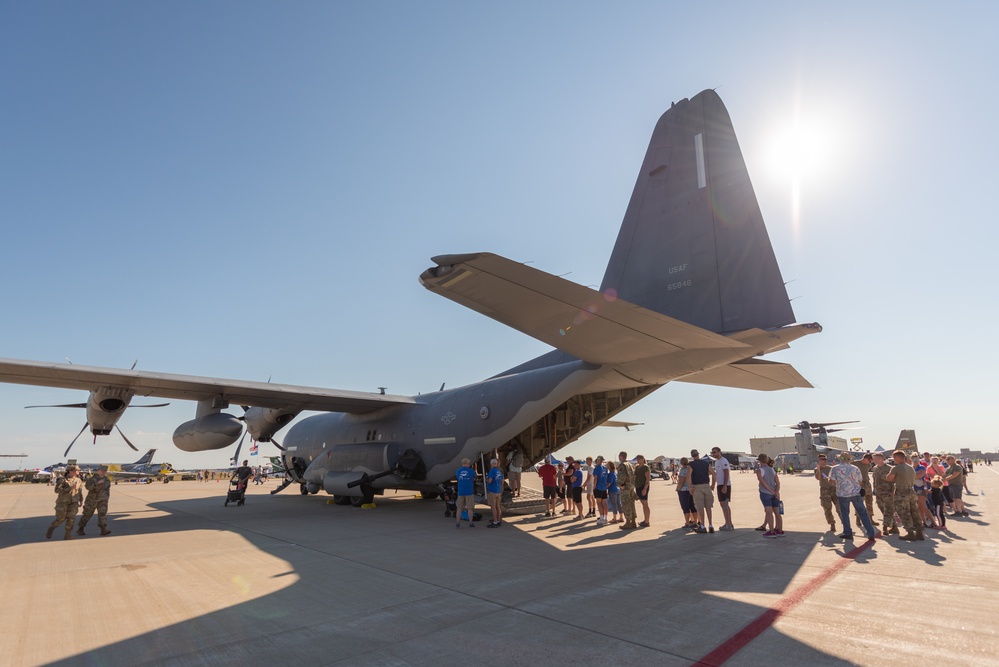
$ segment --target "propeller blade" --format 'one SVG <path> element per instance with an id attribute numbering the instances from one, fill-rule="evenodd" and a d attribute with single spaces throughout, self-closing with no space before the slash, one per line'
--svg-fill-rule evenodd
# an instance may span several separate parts
<path id="1" fill-rule="evenodd" d="M 138 361 L 136 358 L 129 370 L 133 370 L 136 368 Z"/>
<path id="2" fill-rule="evenodd" d="M 287 451 L 284 447 L 279 444 L 276 440 L 272 438 L 271 441 L 272 444 L 282 451 Z"/>
<path id="3" fill-rule="evenodd" d="M 125 441 L 128 446 L 135 451 L 139 451 L 129 439 L 125 435 L 117 425 L 114 426 Z"/>
<path id="4" fill-rule="evenodd" d="M 163 403 L 159 404 L 139 405 L 129 405 L 130 408 L 147 408 L 164 407 L 169 405 L 169 403 Z"/>
<path id="5" fill-rule="evenodd" d="M 64 453 L 64 457 L 68 456 L 68 454 L 73 445 L 80 436 L 89 425 L 89 423 L 85 422 L 83 427 L 77 435 L 71 442 Z"/>
<path id="6" fill-rule="evenodd" d="M 25 408 L 55 408 L 53 407 L 62 408 L 86 408 L 88 404 L 84 403 L 75 403 L 73 404 L 47 405 L 39 405 L 25 406 Z"/>
<path id="7" fill-rule="evenodd" d="M 238 443 L 237 448 L 233 457 L 233 461 L 238 465 L 238 459 L 241 448 L 247 433 L 245 429 Z"/>

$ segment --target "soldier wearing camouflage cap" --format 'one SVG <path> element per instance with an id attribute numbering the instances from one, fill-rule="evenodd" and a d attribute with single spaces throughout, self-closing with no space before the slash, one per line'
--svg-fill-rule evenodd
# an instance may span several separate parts
<path id="1" fill-rule="evenodd" d="M 59 479 L 55 487 L 57 498 L 55 509 L 55 518 L 46 532 L 46 538 L 51 538 L 56 528 L 65 521 L 65 534 L 64 539 L 68 540 L 73 539 L 72 530 L 78 510 L 83 500 L 82 492 L 83 484 L 79 477 L 79 468 L 75 465 L 69 465 L 66 469 L 65 476 Z"/>
<path id="2" fill-rule="evenodd" d="M 77 534 L 85 536 L 85 526 L 96 510 L 101 536 L 107 535 L 111 532 L 107 527 L 107 522 L 106 518 L 111 485 L 111 480 L 107 477 L 108 465 L 103 465 L 98 468 L 97 474 L 89 476 L 85 484 L 88 493 L 83 508 L 83 512 Z"/>

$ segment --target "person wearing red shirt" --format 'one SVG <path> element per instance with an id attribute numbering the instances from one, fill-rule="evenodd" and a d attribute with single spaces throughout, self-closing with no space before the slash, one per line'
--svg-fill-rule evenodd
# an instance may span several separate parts
<path id="1" fill-rule="evenodd" d="M 556 468 L 546 459 L 545 463 L 538 468 L 538 473 L 541 478 L 546 509 L 545 517 L 555 516 L 555 511 L 557 492 Z"/>

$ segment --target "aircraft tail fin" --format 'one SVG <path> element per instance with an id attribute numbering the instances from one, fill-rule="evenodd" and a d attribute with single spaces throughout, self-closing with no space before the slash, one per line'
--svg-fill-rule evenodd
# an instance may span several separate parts
<path id="1" fill-rule="evenodd" d="M 911 429 L 902 429 L 896 443 L 896 449 L 918 451 L 918 444 L 917 446 L 915 431 Z"/>
<path id="2" fill-rule="evenodd" d="M 141 465 L 151 463 L 154 455 L 157 450 L 154 448 L 147 451 L 140 459 L 136 461 L 133 465 Z"/>
<path id="3" fill-rule="evenodd" d="M 708 90 L 674 104 L 657 123 L 601 286 L 601 292 L 718 334 L 754 328 L 773 329 L 796 321 L 728 112 L 715 91 Z"/>

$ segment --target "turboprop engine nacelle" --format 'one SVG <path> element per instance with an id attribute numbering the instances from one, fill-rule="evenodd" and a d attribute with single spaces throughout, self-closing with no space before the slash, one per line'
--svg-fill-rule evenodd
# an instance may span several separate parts
<path id="1" fill-rule="evenodd" d="M 298 410 L 277 409 L 254 407 L 247 408 L 243 417 L 247 430 L 252 438 L 259 442 L 270 442 L 273 436 L 283 427 L 298 415 Z"/>
<path id="2" fill-rule="evenodd" d="M 184 423 L 177 427 L 173 435 L 173 443 L 181 450 L 191 452 L 222 449 L 234 443 L 241 433 L 243 428 L 240 420 L 234 416 L 226 413 L 214 413 L 205 415 Z"/>
<path id="3" fill-rule="evenodd" d="M 95 435 L 109 435 L 112 429 L 124 413 L 134 394 L 132 390 L 115 387 L 102 387 L 96 390 L 91 391 L 86 406 L 87 419 L 91 432 Z"/>

